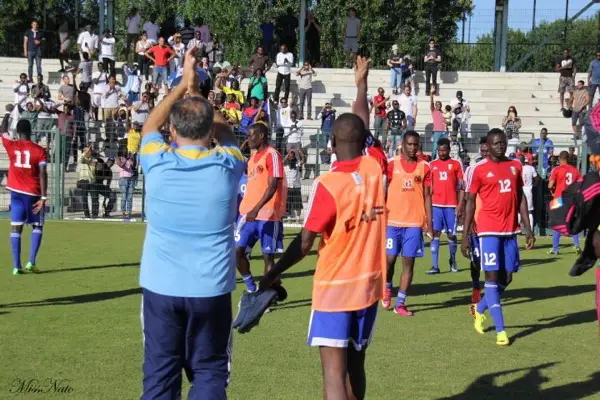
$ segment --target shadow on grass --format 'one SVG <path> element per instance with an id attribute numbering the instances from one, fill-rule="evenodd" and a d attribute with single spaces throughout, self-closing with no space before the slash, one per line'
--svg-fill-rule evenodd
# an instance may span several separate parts
<path id="1" fill-rule="evenodd" d="M 93 293 L 67 297 L 48 298 L 44 300 L 24 302 L 4 304 L 0 305 L 0 308 L 27 307 L 48 306 L 81 304 L 115 299 L 141 293 L 141 288 L 135 288 L 133 289 L 121 290 L 117 291 Z"/>
<path id="2" fill-rule="evenodd" d="M 445 400 L 457 400 L 506 399 L 510 398 L 525 399 L 547 399 L 574 400 L 597 394 L 600 390 L 600 371 L 595 372 L 587 377 L 585 381 L 569 383 L 565 385 L 541 389 L 551 380 L 542 374 L 543 370 L 558 364 L 554 362 L 532 367 L 508 370 L 481 376 L 474 381 L 463 393 L 449 397 L 444 397 Z M 520 372 L 527 372 L 522 377 L 498 387 L 495 382 L 496 378 Z"/>
<path id="3" fill-rule="evenodd" d="M 549 256 L 545 258 L 535 259 L 527 258 L 529 259 L 522 259 L 521 258 L 520 263 L 522 267 L 529 267 L 539 265 L 552 263 L 559 259 L 556 257 L 551 257 Z"/>
<path id="4" fill-rule="evenodd" d="M 597 321 L 596 310 L 588 310 L 571 314 L 567 314 L 553 317 L 540 319 L 538 324 L 525 325 L 509 326 L 512 328 L 526 328 L 510 338 L 515 341 L 526 337 L 542 330 L 564 327 L 572 325 L 577 325 Z"/>
<path id="5" fill-rule="evenodd" d="M 307 299 L 296 300 L 292 301 L 287 301 L 277 305 L 273 310 L 275 311 L 279 310 L 288 309 L 293 309 L 297 308 L 310 307 L 312 303 L 312 299 L 311 298 L 307 298 Z"/>
<path id="6" fill-rule="evenodd" d="M 59 273 L 64 272 L 81 271 L 101 269 L 112 268 L 125 267 L 129 267 L 134 266 L 139 267 L 140 263 L 138 262 L 130 262 L 132 263 L 110 264 L 106 265 L 88 266 L 77 267 L 69 268 L 65 268 L 49 270 L 41 270 L 40 273 L 41 274 Z"/>
<path id="7" fill-rule="evenodd" d="M 309 270 L 307 270 L 295 272 L 287 272 L 282 274 L 281 279 L 283 280 L 297 278 L 299 278 L 313 276 L 315 272 L 314 268 Z M 255 281 L 258 282 L 264 276 L 260 275 L 258 276 L 254 276 Z M 243 283 L 242 279 L 238 277 L 237 279 L 236 277 L 236 283 L 240 284 Z"/>

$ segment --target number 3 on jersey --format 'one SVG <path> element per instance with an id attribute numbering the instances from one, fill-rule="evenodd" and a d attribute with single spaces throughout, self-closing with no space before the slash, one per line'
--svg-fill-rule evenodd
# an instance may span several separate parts
<path id="1" fill-rule="evenodd" d="M 571 185 L 573 182 L 573 174 L 569 172 L 565 174 L 566 178 L 566 183 L 567 185 Z"/>
<path id="2" fill-rule="evenodd" d="M 26 150 L 22 152 L 17 150 L 14 151 L 15 155 L 15 161 L 14 166 L 20 168 L 31 168 L 31 164 L 30 163 L 31 158 L 30 151 Z"/>
<path id="3" fill-rule="evenodd" d="M 511 192 L 511 181 L 508 179 L 503 179 L 505 180 L 500 180 L 498 181 L 500 186 L 500 193 L 507 193 Z"/>

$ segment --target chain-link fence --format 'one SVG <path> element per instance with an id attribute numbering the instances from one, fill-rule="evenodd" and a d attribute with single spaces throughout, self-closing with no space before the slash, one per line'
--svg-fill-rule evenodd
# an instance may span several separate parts
<path id="1" fill-rule="evenodd" d="M 139 164 L 138 152 L 140 139 L 139 131 L 125 129 L 125 125 L 118 122 L 105 124 L 101 121 L 75 122 L 52 119 L 48 121 L 38 120 L 34 127 L 34 138 L 48 150 L 48 217 L 58 219 L 106 219 L 144 221 L 144 176 Z M 282 155 L 288 188 L 288 201 L 285 222 L 292 224 L 300 223 L 309 197 L 314 179 L 321 174 L 328 172 L 334 156 L 331 152 L 328 131 L 315 128 L 271 128 L 271 143 Z M 542 144 L 532 133 L 522 132 L 510 140 L 508 154 L 523 155 L 536 169 L 539 178 L 533 182 L 534 217 L 536 229 L 542 235 L 547 233 L 547 205 L 552 196 L 548 188 L 548 181 L 551 171 L 557 164 L 559 151 L 570 151 L 570 161 L 583 172 L 588 168 L 586 147 L 570 133 L 554 134 L 555 140 Z M 451 136 L 451 156 L 461 161 L 465 167 L 474 163 L 479 155 L 480 138 L 487 132 L 469 131 L 464 137 L 454 140 Z M 389 158 L 394 156 L 401 141 L 401 132 L 383 130 L 375 133 L 382 142 Z M 432 131 L 422 133 L 421 146 L 425 157 L 431 157 L 434 147 Z M 0 173 L 2 185 L 6 185 L 8 166 L 7 153 L 3 150 L 0 154 Z M 6 213 L 11 206 L 7 191 L 2 191 L 0 198 L 0 209 Z M 243 143 L 245 134 L 238 133 L 239 143 Z M 170 140 L 165 133 L 165 140 Z"/>

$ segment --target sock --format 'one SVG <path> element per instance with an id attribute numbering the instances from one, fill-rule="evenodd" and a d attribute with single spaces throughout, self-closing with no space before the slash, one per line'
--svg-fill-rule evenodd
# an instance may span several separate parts
<path id="1" fill-rule="evenodd" d="M 485 282 L 485 296 L 487 299 L 487 304 L 497 332 L 504 331 L 504 323 L 501 303 L 500 302 L 500 293 L 498 285 L 494 282 Z"/>
<path id="2" fill-rule="evenodd" d="M 13 264 L 14 268 L 22 269 L 21 261 L 20 256 L 21 258 L 21 234 L 17 232 L 11 232 L 10 236 L 10 240 L 13 257 Z"/>
<path id="3" fill-rule="evenodd" d="M 390 282 L 386 282 L 386 290 L 390 290 L 391 292 L 392 287 L 392 283 Z"/>
<path id="4" fill-rule="evenodd" d="M 31 237 L 31 244 L 30 251 L 29 262 L 34 265 L 36 264 L 36 260 L 37 254 L 40 248 L 42 239 L 42 231 L 39 227 L 35 227 L 32 232 Z"/>
<path id="5" fill-rule="evenodd" d="M 470 265 L 470 269 L 473 289 L 480 289 L 480 274 L 481 274 L 479 266 L 477 265 L 472 261 L 471 261 Z"/>
<path id="6" fill-rule="evenodd" d="M 556 231 L 553 231 L 552 242 L 552 249 L 554 252 L 558 252 L 560 237 L 560 233 Z"/>
<path id="7" fill-rule="evenodd" d="M 399 290 L 398 292 L 396 306 L 404 306 L 405 304 L 406 299 L 407 295 L 406 292 L 401 291 Z"/>
<path id="8" fill-rule="evenodd" d="M 534 225 L 533 213 L 532 215 L 532 213 L 529 213 L 529 218 L 530 226 L 533 232 Z"/>
<path id="9" fill-rule="evenodd" d="M 432 257 L 432 264 L 433 268 L 438 269 L 439 269 L 439 257 L 440 239 L 438 238 L 433 238 L 430 245 Z"/>
<path id="10" fill-rule="evenodd" d="M 457 245 L 457 244 L 456 240 L 449 240 L 448 243 L 449 245 L 450 257 L 451 262 L 453 265 L 456 259 Z"/>
<path id="11" fill-rule="evenodd" d="M 257 287 L 254 281 L 253 275 L 250 272 L 250 274 L 243 276 L 242 275 L 242 279 L 247 288 L 247 289 L 249 292 L 253 292 L 257 290 Z"/>
<path id="12" fill-rule="evenodd" d="M 477 305 L 477 312 L 481 314 L 485 313 L 485 312 L 487 309 L 487 302 L 485 294 L 484 296 L 482 296 L 480 301 Z"/>
<path id="13" fill-rule="evenodd" d="M 572 236 L 574 237 L 573 238 L 574 246 L 579 247 L 580 247 L 579 235 L 577 234 Z"/>

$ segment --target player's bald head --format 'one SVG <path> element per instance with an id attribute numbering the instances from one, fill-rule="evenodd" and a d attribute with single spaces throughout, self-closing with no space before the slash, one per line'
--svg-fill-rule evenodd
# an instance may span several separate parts
<path id="1" fill-rule="evenodd" d="M 363 145 L 365 141 L 365 128 L 363 120 L 355 114 L 345 113 L 335 120 L 332 128 L 333 136 L 336 142 L 336 146 L 358 144 Z"/>
<path id="2" fill-rule="evenodd" d="M 214 115 L 213 109 L 208 100 L 202 97 L 190 97 L 177 101 L 171 108 L 169 118 L 171 129 L 179 136 L 186 139 L 199 140 L 207 138 L 210 134 Z"/>

